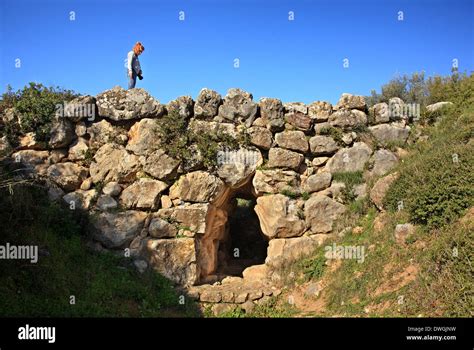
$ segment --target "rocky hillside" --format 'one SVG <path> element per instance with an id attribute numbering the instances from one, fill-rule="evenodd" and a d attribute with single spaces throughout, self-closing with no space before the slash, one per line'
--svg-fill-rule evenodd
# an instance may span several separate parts
<path id="1" fill-rule="evenodd" d="M 264 98 L 255 103 L 251 94 L 239 89 L 230 89 L 223 99 L 215 90 L 203 89 L 195 101 L 189 96 L 180 97 L 164 106 L 142 89 L 125 90 L 116 87 L 95 96 L 80 96 L 55 109 L 56 117 L 52 122 L 49 137 L 42 139 L 33 131 L 13 137 L 6 135 L 0 140 L 5 162 L 12 169 L 17 169 L 23 178 L 31 177 L 47 186 L 50 200 L 62 203 L 71 210 L 86 212 L 88 219 L 87 229 L 95 250 L 112 251 L 131 258 L 139 271 L 154 269 L 172 281 L 190 296 L 219 313 L 239 307 L 248 312 L 287 291 L 283 282 L 287 268 L 337 237 L 342 237 L 355 228 L 347 226 L 347 218 L 357 205 L 371 201 L 380 212 L 386 209 L 386 192 L 401 175 L 393 171 L 407 154 L 407 147 L 423 140 L 423 136 L 416 127 L 420 117 L 419 108 L 395 98 L 368 108 L 363 96 L 343 94 L 336 106 L 319 100 L 310 104 L 286 103 L 274 98 Z M 408 220 L 396 226 L 395 239 L 403 243 L 414 229 Z M 15 108 L 3 112 L 3 124 L 22 124 L 24 118 Z M 446 103 L 427 106 L 430 114 L 446 108 Z"/>

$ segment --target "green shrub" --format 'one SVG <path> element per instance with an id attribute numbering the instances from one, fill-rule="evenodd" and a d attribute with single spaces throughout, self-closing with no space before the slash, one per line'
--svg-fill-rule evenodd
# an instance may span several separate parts
<path id="1" fill-rule="evenodd" d="M 451 222 L 460 216 L 464 210 L 474 205 L 474 162 L 474 145 L 473 141 L 474 121 L 474 108 L 471 103 L 467 109 L 465 101 L 456 99 L 455 107 L 445 109 L 438 125 L 427 128 L 430 142 L 417 144 L 417 148 L 413 150 L 412 155 L 401 164 L 400 177 L 392 185 L 385 198 L 385 204 L 391 210 L 396 210 L 399 202 L 403 200 L 403 206 L 409 213 L 411 222 L 426 225 L 431 228 L 442 226 Z M 474 79 L 470 78 L 463 81 L 457 92 L 458 97 L 473 101 Z"/>
<path id="2" fill-rule="evenodd" d="M 31 83 L 15 93 L 9 86 L 6 92 L 2 96 L 0 102 L 0 112 L 8 108 L 14 107 L 19 114 L 20 122 L 14 121 L 8 122 L 5 126 L 5 132 L 11 143 L 15 144 L 18 136 L 30 132 L 35 132 L 37 141 L 48 141 L 51 128 L 51 124 L 54 118 L 57 107 L 57 105 L 69 101 L 79 95 L 71 90 L 65 90 L 58 87 L 47 87 L 41 84 Z"/>
<path id="3" fill-rule="evenodd" d="M 188 128 L 188 124 L 185 117 L 180 115 L 175 111 L 173 111 L 157 121 L 157 130 L 160 136 L 161 144 L 164 151 L 170 156 L 179 160 L 186 165 L 190 164 L 194 161 L 193 152 L 198 153 L 203 166 L 209 169 L 213 168 L 217 165 L 218 151 L 225 149 L 234 149 L 238 148 L 240 144 L 246 140 L 245 133 L 241 131 L 238 140 L 229 135 L 224 133 L 220 133 L 202 132 L 196 133 Z M 195 149 L 191 148 L 193 145 Z"/>

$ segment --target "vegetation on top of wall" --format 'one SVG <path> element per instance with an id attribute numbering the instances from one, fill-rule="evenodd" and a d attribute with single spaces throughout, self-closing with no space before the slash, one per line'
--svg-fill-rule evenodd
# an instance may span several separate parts
<path id="1" fill-rule="evenodd" d="M 174 111 L 172 111 L 161 118 L 156 120 L 162 147 L 165 152 L 172 157 L 178 159 L 185 164 L 185 167 L 197 161 L 194 155 L 199 154 L 199 159 L 205 168 L 212 169 L 217 165 L 218 154 L 219 150 L 228 149 L 236 149 L 241 145 L 245 146 L 248 145 L 248 136 L 245 130 L 239 132 L 238 137 L 235 138 L 225 133 L 221 132 L 216 133 L 212 132 L 195 132 L 188 127 L 187 118 Z"/>
<path id="2" fill-rule="evenodd" d="M 3 93 L 0 99 L 0 114 L 9 108 L 14 108 L 18 115 L 19 121 L 14 120 L 5 122 L 4 131 L 12 145 L 16 143 L 18 136 L 30 132 L 35 132 L 36 141 L 47 141 L 50 135 L 51 125 L 55 115 L 57 105 L 71 100 L 79 95 L 71 90 L 67 90 L 57 87 L 47 87 L 41 84 L 31 82 L 22 89 L 15 92 L 8 86 L 7 91 Z"/>
<path id="3" fill-rule="evenodd" d="M 446 77 L 438 76 L 426 77 L 424 72 L 417 72 L 410 75 L 401 75 L 394 78 L 382 86 L 380 94 L 373 90 L 371 91 L 371 95 L 366 97 L 366 101 L 369 107 L 381 102 L 388 102 L 390 98 L 397 97 L 401 98 L 406 103 L 418 103 L 422 105 L 427 105 L 443 101 L 448 101 L 455 102 L 456 96 L 460 90 L 465 90 L 463 86 L 470 77 L 463 73 L 459 73 L 457 69 L 453 69 L 452 74 Z"/>

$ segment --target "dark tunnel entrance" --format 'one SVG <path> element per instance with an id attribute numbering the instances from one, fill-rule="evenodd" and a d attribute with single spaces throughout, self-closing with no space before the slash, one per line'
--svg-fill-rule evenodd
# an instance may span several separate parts
<path id="1" fill-rule="evenodd" d="M 258 217 L 254 210 L 256 199 L 252 194 L 239 193 L 233 198 L 232 208 L 229 213 L 227 224 L 226 236 L 224 240 L 220 242 L 218 254 L 218 258 L 217 275 L 236 276 L 242 277 L 242 272 L 248 267 L 264 263 L 267 255 L 268 241 L 261 230 Z"/>

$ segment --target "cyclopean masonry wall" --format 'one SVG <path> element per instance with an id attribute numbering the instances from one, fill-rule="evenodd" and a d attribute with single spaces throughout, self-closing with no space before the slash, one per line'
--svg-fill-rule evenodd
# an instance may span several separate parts
<path id="1" fill-rule="evenodd" d="M 342 193 L 345 184 L 333 180 L 333 173 L 363 171 L 365 180 L 380 178 L 371 196 L 378 207 L 382 205 L 379 199 L 388 180 L 384 178 L 398 162 L 399 154 L 390 150 L 407 142 L 411 119 L 406 116 L 404 102 L 396 98 L 385 104 L 375 105 L 369 114 L 363 97 L 344 93 L 336 105 L 319 101 L 306 105 L 302 103 L 285 103 L 273 98 L 262 98 L 257 104 L 250 94 L 239 89 L 231 89 L 223 99 L 215 90 L 203 89 L 195 102 L 190 96 L 180 97 L 166 105 L 161 104 L 142 89 L 125 90 L 115 87 L 96 96 L 82 96 L 64 106 L 63 117 L 56 120 L 48 146 L 35 141 L 34 133 L 20 138 L 20 147 L 11 152 L 12 157 L 46 180 L 51 199 L 63 201 L 73 209 L 83 209 L 91 213 L 91 232 L 97 245 L 105 249 L 122 251 L 128 248 L 139 270 L 150 266 L 207 302 L 227 302 L 242 303 L 277 293 L 270 283 L 279 279 L 278 269 L 290 261 L 310 252 L 334 231 L 334 224 L 346 210 Z M 243 128 L 249 136 L 251 145 L 239 150 L 244 156 L 225 161 L 229 154 L 221 153 L 223 161 L 212 171 L 201 165 L 197 154 L 194 168 L 188 169 L 163 151 L 155 122 L 173 109 L 188 120 L 188 127 L 196 131 L 218 131 L 235 137 Z M 254 197 L 261 231 L 269 242 L 265 263 L 244 269 L 243 278 L 218 275 L 219 247 L 229 236 L 228 217 L 235 208 L 235 198 L 243 193 Z M 368 195 L 366 183 L 353 189 L 359 199 Z M 191 287 L 218 281 L 223 282 L 210 295 L 209 286 Z M 18 118 L 13 110 L 6 112 L 3 118 Z M 223 287 L 230 283 L 238 284 L 232 293 Z M 3 137 L 2 148 L 9 148 Z"/>

